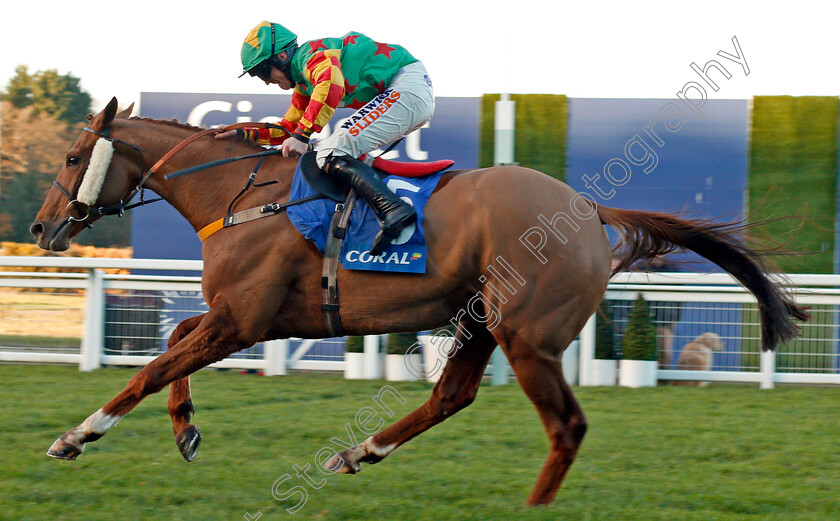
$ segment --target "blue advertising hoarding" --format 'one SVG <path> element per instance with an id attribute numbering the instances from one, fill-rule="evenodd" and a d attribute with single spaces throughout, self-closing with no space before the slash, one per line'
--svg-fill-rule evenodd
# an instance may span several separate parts
<path id="1" fill-rule="evenodd" d="M 708 100 L 703 108 L 704 118 L 700 119 L 681 107 L 681 100 L 641 99 L 569 99 L 568 151 L 568 184 L 578 191 L 590 194 L 598 204 L 621 208 L 654 211 L 683 212 L 690 218 L 707 218 L 734 221 L 743 218 L 744 196 L 747 184 L 748 136 L 748 105 L 746 100 Z"/>

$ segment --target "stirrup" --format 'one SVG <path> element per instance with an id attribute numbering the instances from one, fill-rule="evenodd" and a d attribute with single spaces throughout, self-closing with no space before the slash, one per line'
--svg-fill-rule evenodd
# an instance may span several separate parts
<path id="1" fill-rule="evenodd" d="M 380 222 L 381 229 L 377 234 L 369 251 L 370 255 L 375 257 L 381 255 L 391 244 L 394 239 L 398 238 L 402 231 L 416 221 L 416 213 L 413 212 L 408 214 L 400 221 L 393 225 L 389 234 L 384 226 L 384 222 Z"/>
<path id="2" fill-rule="evenodd" d="M 369 252 L 372 257 L 377 257 L 380 255 L 390 246 L 393 239 L 384 234 L 384 229 L 379 231 L 374 240 Z"/>

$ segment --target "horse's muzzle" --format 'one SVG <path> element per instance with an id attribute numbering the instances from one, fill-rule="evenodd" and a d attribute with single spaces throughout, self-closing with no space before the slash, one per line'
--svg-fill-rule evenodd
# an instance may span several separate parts
<path id="1" fill-rule="evenodd" d="M 66 251 L 70 245 L 69 229 L 70 221 L 59 221 L 51 225 L 41 221 L 35 221 L 30 227 L 30 232 L 38 246 L 46 250 L 59 252 L 60 251 Z"/>

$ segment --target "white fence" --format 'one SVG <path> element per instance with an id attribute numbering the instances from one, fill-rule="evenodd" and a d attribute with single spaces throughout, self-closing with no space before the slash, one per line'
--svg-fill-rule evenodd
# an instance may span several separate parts
<path id="1" fill-rule="evenodd" d="M 29 323 L 16 327 L 24 334 L 0 336 L 0 362 L 65 363 L 79 365 L 80 370 L 89 371 L 105 365 L 143 366 L 165 350 L 166 341 L 179 321 L 208 310 L 202 298 L 200 284 L 201 261 L 177 260 L 32 257 L 0 257 L 0 266 L 24 268 L 60 268 L 56 273 L 9 271 L 0 272 L 0 291 L 15 292 L 19 297 L 13 301 L 51 301 L 41 309 L 13 310 L 14 304 L 0 305 L 3 319 Z M 278 340 L 265 343 L 237 353 L 211 366 L 216 368 L 255 369 L 267 375 L 284 375 L 288 369 L 337 371 L 343 369 L 343 342 L 338 340 L 319 341 L 334 347 L 325 354 L 308 356 L 317 340 Z M 61 302 L 78 300 L 80 292 L 84 295 L 84 309 L 77 309 L 77 316 L 83 325 L 79 341 L 75 346 L 71 339 L 54 333 L 43 336 L 43 322 L 48 321 L 54 308 L 68 305 Z M 105 272 L 106 270 L 127 270 L 183 272 L 190 275 L 142 275 Z M 379 349 L 375 336 L 365 349 L 374 353 Z M 72 269 L 81 270 L 81 274 L 67 271 Z M 34 345 L 26 338 L 37 338 Z M 378 376 L 373 367 L 371 377 Z"/>
<path id="2" fill-rule="evenodd" d="M 840 275 L 790 275 L 776 280 L 793 292 L 798 303 L 810 307 L 811 320 L 802 326 L 801 338 L 779 347 L 775 352 L 761 353 L 760 348 L 760 327 L 755 299 L 727 274 L 670 273 L 666 274 L 622 273 L 612 279 L 605 297 L 615 310 L 625 310 L 613 319 L 618 329 L 624 324 L 633 301 L 640 292 L 652 306 L 672 315 L 662 321 L 671 323 L 674 334 L 674 343 L 668 354 L 672 364 L 658 369 L 659 380 L 674 380 L 759 383 L 763 388 L 771 388 L 775 383 L 806 384 L 840 384 L 840 361 L 838 331 L 840 308 Z M 677 370 L 676 365 L 681 347 L 708 331 L 719 336 L 725 348 L 715 354 L 711 371 Z M 595 314 L 581 333 L 581 385 L 587 385 L 592 376 L 592 361 L 594 357 L 596 321 L 605 319 Z"/>
<path id="3" fill-rule="evenodd" d="M 179 321 L 207 310 L 200 293 L 201 262 L 184 260 L 0 257 L 0 302 L 0 318 L 12 333 L 0 335 L 0 362 L 64 363 L 77 364 L 81 370 L 92 370 L 103 365 L 144 365 L 165 349 L 166 340 Z M 758 383 L 763 387 L 772 387 L 775 383 L 840 384 L 840 356 L 838 352 L 838 316 L 840 305 L 840 275 L 791 275 L 786 281 L 795 287 L 797 302 L 812 307 L 813 321 L 804 327 L 801 339 L 782 347 L 775 353 L 760 353 L 755 299 L 725 274 L 652 274 L 626 273 L 615 276 L 605 296 L 612 306 L 618 342 L 631 304 L 639 292 L 670 321 L 674 342 L 663 347 L 672 362 L 658 370 L 659 379 L 678 380 Z M 318 370 L 339 371 L 344 369 L 343 339 L 301 340 L 270 341 L 237 353 L 211 367 L 260 370 L 267 375 L 283 375 L 289 370 Z M 570 381 L 591 385 L 597 321 L 605 319 L 595 314 L 581 333 L 580 342 L 567 351 L 565 372 Z M 725 348 L 716 354 L 710 371 L 688 371 L 675 368 L 681 348 L 702 332 L 716 332 Z M 371 378 L 381 377 L 382 371 L 378 337 L 372 336 L 365 341 L 366 375 Z M 508 379 L 498 356 L 494 357 L 496 382 Z M 55 268 L 56 272 L 15 271 L 21 268 Z M 116 270 L 133 270 L 132 274 L 112 272 Z"/>

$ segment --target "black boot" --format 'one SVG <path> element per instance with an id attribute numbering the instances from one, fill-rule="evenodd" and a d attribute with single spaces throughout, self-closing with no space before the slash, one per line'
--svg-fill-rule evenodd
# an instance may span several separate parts
<path id="1" fill-rule="evenodd" d="M 386 186 L 371 167 L 359 160 L 348 156 L 332 156 L 328 160 L 324 168 L 328 175 L 333 175 L 342 182 L 355 189 L 358 194 L 366 200 L 380 221 L 382 229 L 377 235 L 369 253 L 374 256 L 380 255 L 400 233 L 403 229 L 416 221 L 417 216 L 413 207 L 403 201 Z"/>

